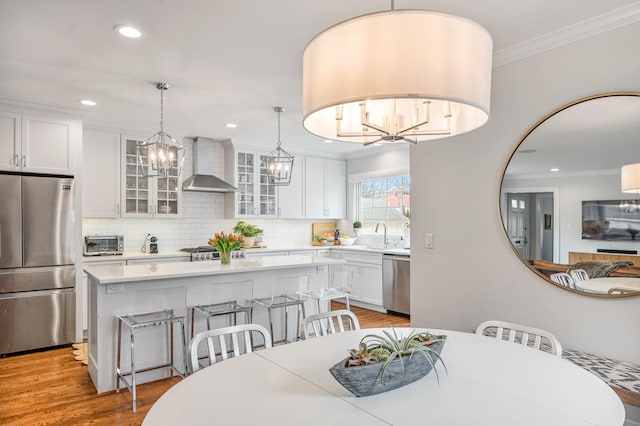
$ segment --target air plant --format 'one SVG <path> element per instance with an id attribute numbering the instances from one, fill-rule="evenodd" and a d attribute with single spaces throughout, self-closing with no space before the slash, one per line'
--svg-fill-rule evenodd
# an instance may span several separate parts
<path id="1" fill-rule="evenodd" d="M 365 365 L 380 362 L 384 363 L 381 370 L 381 380 L 384 384 L 384 374 L 387 368 L 392 361 L 399 357 L 402 369 L 404 369 L 404 362 L 403 357 L 408 356 L 423 356 L 431 366 L 436 373 L 436 377 L 439 384 L 439 375 L 434 363 L 440 360 L 447 373 L 446 365 L 438 352 L 430 347 L 432 344 L 445 340 L 426 332 L 417 333 L 414 329 L 410 334 L 400 339 L 393 328 L 393 334 L 383 329 L 383 335 L 368 334 L 361 341 L 358 349 L 352 349 L 350 352 L 351 358 L 347 366 Z"/>

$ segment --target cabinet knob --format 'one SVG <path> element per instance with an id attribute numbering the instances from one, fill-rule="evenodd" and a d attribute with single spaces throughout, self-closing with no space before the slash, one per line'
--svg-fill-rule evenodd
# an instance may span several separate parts
<path id="1" fill-rule="evenodd" d="M 16 167 L 20 167 L 19 156 L 20 155 L 16 154 L 14 156 L 13 165 Z"/>
<path id="2" fill-rule="evenodd" d="M 26 167 L 26 155 L 22 155 L 22 167 Z"/>

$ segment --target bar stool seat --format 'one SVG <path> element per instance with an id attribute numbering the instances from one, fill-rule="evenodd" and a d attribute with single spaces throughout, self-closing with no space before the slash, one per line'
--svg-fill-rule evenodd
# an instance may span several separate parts
<path id="1" fill-rule="evenodd" d="M 120 391 L 121 382 L 123 382 L 132 394 L 133 413 L 137 410 L 136 374 L 164 368 L 168 368 L 172 377 L 175 374 L 183 378 L 187 375 L 187 345 L 185 327 L 185 316 L 176 315 L 173 309 L 167 308 L 162 308 L 156 311 L 115 315 L 117 327 L 116 385 L 116 392 Z M 136 369 L 136 351 L 135 346 L 136 334 L 144 328 L 166 326 L 168 345 L 168 362 L 163 364 L 141 369 Z M 130 363 L 128 372 L 124 372 L 121 365 L 122 347 L 122 329 L 123 325 L 129 329 L 130 345 Z M 181 371 L 176 367 L 174 357 L 174 329 L 175 325 L 179 326 L 181 340 L 180 340 L 182 360 Z"/>

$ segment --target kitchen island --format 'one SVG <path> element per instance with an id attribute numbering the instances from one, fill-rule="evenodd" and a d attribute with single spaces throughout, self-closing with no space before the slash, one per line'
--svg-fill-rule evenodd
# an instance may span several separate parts
<path id="1" fill-rule="evenodd" d="M 329 266 L 345 262 L 338 259 L 303 256 L 271 256 L 246 259 L 233 259 L 230 265 L 222 265 L 219 261 L 154 264 L 87 266 L 85 270 L 88 276 L 89 305 L 88 310 L 88 338 L 89 372 L 98 393 L 115 390 L 115 370 L 117 341 L 117 323 L 114 315 L 147 311 L 151 308 L 139 295 L 161 294 L 168 289 L 184 289 L 184 301 L 172 300 L 172 307 L 177 315 L 186 315 L 188 306 L 210 303 L 213 285 L 217 284 L 249 281 L 253 283 L 253 298 L 270 297 L 279 277 L 308 276 L 310 289 L 327 283 Z M 165 351 L 159 350 L 155 340 L 166 340 L 163 330 L 151 330 L 148 335 L 136 340 L 136 363 L 139 369 L 161 364 L 168 362 Z M 140 375 L 137 379 L 138 384 L 167 376 L 164 370 L 158 370 Z M 252 321 L 269 327 L 265 310 L 255 308 Z M 122 350 L 122 365 L 126 366 L 129 362 L 128 350 Z M 309 300 L 306 313 L 314 313 L 317 308 Z M 176 350 L 175 365 L 182 365 L 182 355 Z M 181 333 L 174 333 L 174 343 L 177 347 Z M 199 332 L 205 328 L 203 321 L 195 327 Z M 124 349 L 129 347 L 128 338 L 122 342 Z M 187 325 L 187 340 L 190 336 L 191 324 Z M 146 349 L 153 346 L 156 350 Z"/>

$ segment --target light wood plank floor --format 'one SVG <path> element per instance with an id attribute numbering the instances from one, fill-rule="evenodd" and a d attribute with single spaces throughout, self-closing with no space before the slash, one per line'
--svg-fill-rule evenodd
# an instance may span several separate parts
<path id="1" fill-rule="evenodd" d="M 0 358 L 0 425 L 139 425 L 154 402 L 174 384 L 178 382 L 179 378 L 167 379 L 137 386 L 139 411 L 134 415 L 131 410 L 131 395 L 126 389 L 120 393 L 110 392 L 98 395 L 95 391 L 86 367 L 74 359 L 71 347 L 22 355 Z M 358 317 L 362 328 L 396 326 L 409 326 L 409 320 L 404 317 L 387 315 L 353 306 L 352 310 Z M 332 309 L 342 309 L 344 305 L 336 303 Z"/>

